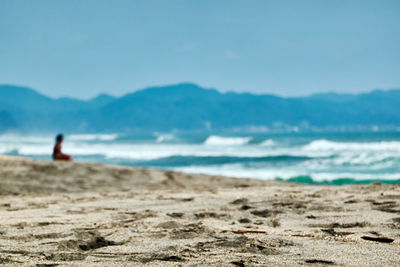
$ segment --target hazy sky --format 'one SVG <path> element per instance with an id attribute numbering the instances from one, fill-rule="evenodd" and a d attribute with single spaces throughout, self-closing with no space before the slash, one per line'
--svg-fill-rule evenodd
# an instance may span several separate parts
<path id="1" fill-rule="evenodd" d="M 299 95 L 330 91 L 355 93 L 378 88 L 400 88 L 400 0 L 345 0 L 325 1 L 245 0 L 241 1 L 227 0 L 126 0 L 76 0 L 34 0 L 0 0 L 0 84 L 13 84 L 29 86 L 51 96 L 74 96 L 86 99 L 102 92 L 119 95 L 149 86 L 191 82 L 225 91 L 248 91 L 258 93 L 272 93 L 282 95 Z"/>

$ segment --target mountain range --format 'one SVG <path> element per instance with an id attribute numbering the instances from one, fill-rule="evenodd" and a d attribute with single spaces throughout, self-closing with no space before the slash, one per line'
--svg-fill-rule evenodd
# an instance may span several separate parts
<path id="1" fill-rule="evenodd" d="M 113 132 L 196 131 L 244 131 L 265 131 L 269 130 L 284 131 L 303 131 L 376 129 L 396 129 L 400 124 L 400 90 L 375 90 L 371 92 L 356 95 L 331 93 L 317 94 L 305 97 L 283 97 L 265 94 L 261 95 L 234 92 L 222 93 L 214 89 L 206 89 L 189 83 L 149 88 L 117 97 L 103 94 L 87 101 L 71 98 L 51 98 L 29 88 L 9 85 L 0 85 L 0 131 L 37 132 L 109 133 Z"/>

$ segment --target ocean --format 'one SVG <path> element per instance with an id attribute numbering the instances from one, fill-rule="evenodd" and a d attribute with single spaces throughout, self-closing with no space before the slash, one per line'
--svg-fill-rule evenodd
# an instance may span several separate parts
<path id="1" fill-rule="evenodd" d="M 63 145 L 63 152 L 70 154 L 78 162 L 104 163 L 179 171 L 190 173 L 195 173 L 264 179 L 269 180 L 283 180 L 311 184 L 331 184 L 335 185 L 378 182 L 389 183 L 400 183 L 400 132 L 370 132 L 368 133 L 295 133 L 273 134 L 218 135 L 196 134 L 168 134 L 156 133 L 148 135 L 106 134 L 86 134 L 66 135 Z M 0 136 L 0 154 L 50 160 L 55 136 L 41 135 L 27 135 L 5 134 Z"/>

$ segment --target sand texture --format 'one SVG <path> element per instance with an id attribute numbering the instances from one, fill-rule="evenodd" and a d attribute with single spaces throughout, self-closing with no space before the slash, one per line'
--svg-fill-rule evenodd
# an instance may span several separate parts
<path id="1" fill-rule="evenodd" d="M 27 266 L 252 266 L 400 266 L 400 185 L 387 185 L 379 184 L 348 186 L 309 186 L 280 182 L 198 175 L 105 165 L 38 161 L 3 157 L 0 161 L 0 265 Z"/>

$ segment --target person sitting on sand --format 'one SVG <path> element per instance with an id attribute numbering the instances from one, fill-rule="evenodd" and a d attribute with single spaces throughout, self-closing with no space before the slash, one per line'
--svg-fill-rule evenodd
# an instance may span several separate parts
<path id="1" fill-rule="evenodd" d="M 63 154 L 61 150 L 61 145 L 63 140 L 63 136 L 62 134 L 58 134 L 56 138 L 56 143 L 53 150 L 53 160 L 71 161 L 73 161 L 73 160 L 71 156 L 67 154 Z"/>

